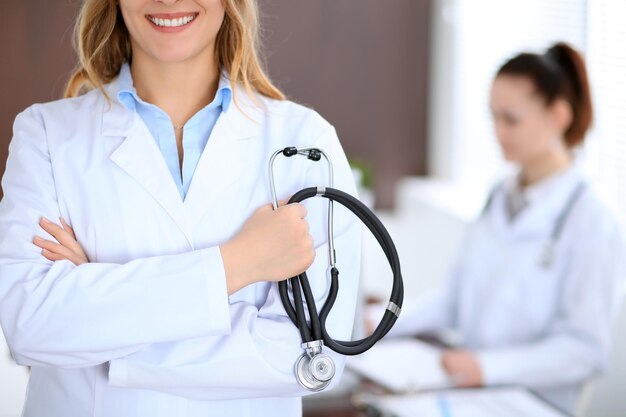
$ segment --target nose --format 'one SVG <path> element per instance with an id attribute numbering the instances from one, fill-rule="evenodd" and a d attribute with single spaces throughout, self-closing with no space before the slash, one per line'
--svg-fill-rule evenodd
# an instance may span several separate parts
<path id="1" fill-rule="evenodd" d="M 182 0 L 154 0 L 161 3 L 165 5 L 172 5 L 181 1 Z"/>

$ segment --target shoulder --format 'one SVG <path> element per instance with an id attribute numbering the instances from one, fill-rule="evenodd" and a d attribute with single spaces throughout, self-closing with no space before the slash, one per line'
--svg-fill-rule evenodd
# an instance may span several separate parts
<path id="1" fill-rule="evenodd" d="M 69 128 L 74 125 L 85 116 L 98 112 L 102 112 L 102 106 L 105 100 L 103 94 L 98 90 L 93 90 L 78 97 L 61 99 L 48 102 L 33 104 L 18 114 L 15 120 L 15 130 L 25 125 L 34 124 L 45 129 L 57 127 L 62 128 Z"/>
<path id="2" fill-rule="evenodd" d="M 301 138 L 300 145 L 310 145 L 318 142 L 319 138 L 326 135 L 334 136 L 336 135 L 334 127 L 314 109 L 308 107 L 290 100 L 278 100 L 258 95 L 253 100 L 247 97 L 241 98 L 243 94 L 239 94 L 238 98 L 241 109 L 244 115 L 248 115 L 261 124 L 263 129 L 270 131 L 274 134 L 278 132 L 282 136 L 286 135 L 294 139 Z"/>
<path id="3" fill-rule="evenodd" d="M 616 206 L 607 195 L 600 190 L 595 184 L 588 182 L 586 187 L 581 196 L 577 205 L 572 212 L 573 222 L 582 235 L 587 236 L 587 241 L 591 244 L 598 243 L 599 241 L 610 242 L 614 245 L 620 246 L 626 249 L 626 237 L 624 224 L 624 220 L 618 211 Z"/>
<path id="4" fill-rule="evenodd" d="M 330 126 L 330 124 L 315 110 L 311 108 L 287 99 L 283 100 L 278 100 L 265 97 L 260 98 L 268 116 L 280 120 L 294 120 L 300 122 L 306 122 L 322 126 Z"/>

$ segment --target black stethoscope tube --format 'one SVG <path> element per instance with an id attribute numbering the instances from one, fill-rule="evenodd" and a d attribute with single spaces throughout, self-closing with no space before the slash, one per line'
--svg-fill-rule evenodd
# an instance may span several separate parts
<path id="1" fill-rule="evenodd" d="M 403 301 L 403 285 L 399 260 L 396 248 L 392 240 L 384 226 L 371 210 L 356 198 L 342 191 L 328 187 L 310 187 L 299 191 L 290 198 L 289 203 L 300 202 L 315 196 L 320 196 L 339 203 L 356 215 L 370 230 L 382 248 L 390 264 L 393 275 L 393 281 L 390 299 L 390 305 L 394 308 L 388 308 L 372 335 L 356 341 L 338 341 L 332 338 L 326 330 L 325 323 L 337 297 L 339 286 L 339 270 L 335 267 L 331 267 L 331 282 L 328 296 L 321 310 L 318 314 L 306 272 L 290 279 L 279 282 L 279 292 L 281 300 L 290 319 L 299 329 L 303 343 L 319 340 L 323 340 L 324 344 L 337 353 L 344 355 L 356 355 L 367 351 L 391 329 L 396 320 Z M 306 302 L 311 324 L 307 323 L 302 296 Z M 289 286 L 291 286 L 293 297 L 293 305 L 289 296 Z"/>

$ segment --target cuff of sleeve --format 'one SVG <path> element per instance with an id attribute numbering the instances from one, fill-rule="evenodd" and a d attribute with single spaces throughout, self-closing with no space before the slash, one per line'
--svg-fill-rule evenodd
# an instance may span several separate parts
<path id="1" fill-rule="evenodd" d="M 512 361 L 510 353 L 498 351 L 485 351 L 483 352 L 478 352 L 476 355 L 481 368 L 484 385 L 488 386 L 505 384 L 509 383 L 506 370 L 510 370 Z"/>
<path id="2" fill-rule="evenodd" d="M 113 386 L 126 386 L 128 383 L 128 372 L 127 361 L 124 359 L 118 359 L 109 361 L 109 369 L 108 376 L 109 384 Z"/>
<path id="3" fill-rule="evenodd" d="M 214 334 L 219 335 L 229 334 L 231 330 L 231 326 L 230 307 L 223 262 L 219 247 L 214 247 L 203 250 L 203 262 L 207 280 L 207 290 L 209 298 L 208 309 L 208 315 Z"/>

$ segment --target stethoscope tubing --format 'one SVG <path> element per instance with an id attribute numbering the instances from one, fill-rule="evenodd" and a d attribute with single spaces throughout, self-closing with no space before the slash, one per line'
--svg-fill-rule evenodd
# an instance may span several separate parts
<path id="1" fill-rule="evenodd" d="M 561 235 L 573 209 L 587 188 L 587 183 L 581 179 L 577 184 L 573 191 L 569 195 L 559 213 L 553 226 L 549 237 L 544 247 L 540 258 L 538 262 L 541 267 L 548 268 L 552 265 L 554 256 L 555 247 L 560 239 Z M 486 216 L 492 206 L 494 198 L 500 186 L 496 186 L 490 193 L 480 215 L 481 218 Z"/>
<path id="2" fill-rule="evenodd" d="M 344 355 L 355 355 L 363 353 L 369 349 L 379 340 L 386 335 L 395 323 L 403 301 L 404 292 L 399 258 L 395 245 L 388 232 L 373 212 L 359 200 L 344 192 L 330 187 L 310 187 L 299 191 L 290 198 L 289 203 L 300 202 L 316 196 L 327 198 L 331 202 L 335 201 L 344 206 L 359 218 L 370 230 L 382 248 L 390 264 L 393 275 L 393 281 L 390 301 L 398 310 L 386 309 L 381 321 L 371 335 L 362 339 L 354 341 L 339 341 L 332 338 L 326 330 L 326 321 L 336 300 L 339 288 L 339 272 L 336 266 L 331 266 L 331 282 L 328 297 L 319 313 L 317 312 L 315 301 L 306 272 L 286 280 L 279 282 L 279 293 L 288 316 L 299 329 L 303 343 L 315 340 L 323 340 L 324 344 L 337 353 Z M 311 326 L 307 324 L 303 302 L 303 296 L 307 305 Z M 289 285 L 291 286 L 293 297 L 293 306 L 289 295 Z"/>

